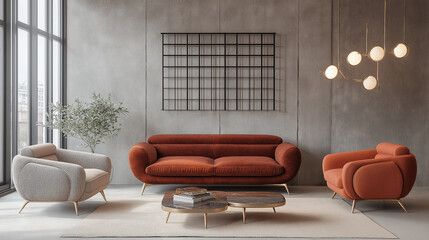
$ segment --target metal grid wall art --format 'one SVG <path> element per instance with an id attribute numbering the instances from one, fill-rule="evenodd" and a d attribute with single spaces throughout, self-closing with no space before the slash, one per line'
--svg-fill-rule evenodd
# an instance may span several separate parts
<path id="1" fill-rule="evenodd" d="M 236 110 L 252 111 L 263 110 L 276 110 L 275 37 L 276 33 L 162 33 L 162 110 L 173 111 L 195 111 Z"/>

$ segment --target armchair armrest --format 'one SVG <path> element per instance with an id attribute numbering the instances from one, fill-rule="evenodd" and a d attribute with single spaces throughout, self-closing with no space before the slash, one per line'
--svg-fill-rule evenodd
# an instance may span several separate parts
<path id="1" fill-rule="evenodd" d="M 348 195 L 355 199 L 366 199 L 389 198 L 398 199 L 402 193 L 403 185 L 403 179 L 401 171 L 394 159 L 395 158 L 388 157 L 384 158 L 359 160 L 357 160 L 345 164 L 342 170 L 342 174 L 343 188 Z"/>
<path id="2" fill-rule="evenodd" d="M 83 167 L 84 168 L 94 168 L 99 169 L 105 171 L 109 173 L 111 172 L 111 162 L 110 158 L 104 155 L 84 152 L 76 151 L 65 149 L 57 149 L 56 154 L 59 160 L 60 161 L 70 163 L 77 164 Z"/>
<path id="3" fill-rule="evenodd" d="M 294 145 L 286 142 L 279 145 L 278 145 L 275 151 L 275 160 L 281 165 L 285 168 L 285 175 L 287 175 L 287 179 L 292 179 L 297 173 L 300 167 L 301 163 L 301 155 L 300 150 Z"/>
<path id="4" fill-rule="evenodd" d="M 347 152 L 339 153 L 329 154 L 324 157 L 322 165 L 323 165 L 323 170 L 324 172 L 331 169 L 339 168 L 343 168 L 345 164 L 346 164 L 353 161 L 374 158 L 377 153 L 376 149 L 371 149 L 367 150 L 364 150 L 351 152 Z"/>
<path id="5" fill-rule="evenodd" d="M 81 166 L 74 164 L 61 162 L 57 161 L 47 160 L 18 155 L 13 159 L 12 168 L 14 183 L 17 190 L 24 199 L 31 201 L 78 201 L 84 192 L 86 175 L 84 170 Z"/>
<path id="6" fill-rule="evenodd" d="M 145 142 L 141 142 L 134 145 L 131 149 L 129 153 L 129 164 L 134 176 L 139 179 L 143 181 L 146 167 L 153 163 L 157 160 L 157 152 L 154 146 L 150 145 L 150 144 Z"/>

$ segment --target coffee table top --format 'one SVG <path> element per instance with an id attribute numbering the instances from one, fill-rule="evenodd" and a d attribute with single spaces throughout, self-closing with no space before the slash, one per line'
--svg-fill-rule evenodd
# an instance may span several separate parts
<path id="1" fill-rule="evenodd" d="M 286 201 L 283 195 L 279 193 L 267 192 L 225 192 L 229 206 L 233 207 L 254 208 L 278 207 L 285 205 Z"/>
<path id="2" fill-rule="evenodd" d="M 210 191 L 214 198 L 209 200 L 204 201 L 195 203 L 187 203 L 177 202 L 173 201 L 173 197 L 176 191 L 168 191 L 164 196 L 162 203 L 162 209 L 169 212 L 182 213 L 212 213 L 224 211 L 228 208 L 228 204 L 226 196 L 224 192 L 214 191 Z"/>

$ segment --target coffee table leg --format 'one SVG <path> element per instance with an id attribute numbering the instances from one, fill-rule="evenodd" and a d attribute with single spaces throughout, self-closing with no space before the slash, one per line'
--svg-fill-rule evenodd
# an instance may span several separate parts
<path id="1" fill-rule="evenodd" d="M 246 208 L 243 208 L 243 222 L 245 225 L 246 221 Z"/>
<path id="2" fill-rule="evenodd" d="M 168 222 L 171 212 L 168 212 L 168 217 L 167 215 L 166 224 Z"/>
<path id="3" fill-rule="evenodd" d="M 207 213 L 204 213 L 204 223 L 206 229 L 207 227 Z"/>
<path id="4" fill-rule="evenodd" d="M 274 206 L 273 209 L 274 213 L 276 213 L 276 210 Z"/>

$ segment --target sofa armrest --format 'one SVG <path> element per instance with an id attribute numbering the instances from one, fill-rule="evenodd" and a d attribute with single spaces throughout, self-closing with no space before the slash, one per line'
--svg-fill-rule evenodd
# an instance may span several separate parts
<path id="1" fill-rule="evenodd" d="M 371 159 L 374 158 L 377 153 L 375 149 L 370 149 L 368 150 L 364 150 L 351 152 L 347 152 L 339 153 L 329 154 L 324 157 L 322 165 L 323 165 L 323 172 L 324 172 L 331 169 L 339 168 L 343 168 L 344 165 L 352 161 L 367 159 Z"/>
<path id="2" fill-rule="evenodd" d="M 145 142 L 141 142 L 134 145 L 131 149 L 129 153 L 129 164 L 134 176 L 139 179 L 143 181 L 143 176 L 145 175 L 145 171 L 146 167 L 154 163 L 157 159 L 157 152 L 155 148 L 155 147 L 150 144 Z"/>
<path id="3" fill-rule="evenodd" d="M 35 158 L 18 155 L 14 157 L 12 165 L 12 170 L 14 182 L 17 190 L 24 199 L 31 201 L 78 201 L 84 192 L 86 176 L 84 169 L 80 166 L 76 164 L 67 163 L 56 161 Z"/>
<path id="4" fill-rule="evenodd" d="M 387 157 L 385 158 L 358 160 L 345 164 L 342 170 L 342 177 L 343 187 L 346 193 L 354 199 L 359 199 L 364 198 L 368 199 L 375 198 L 393 198 L 385 196 L 384 192 L 388 192 L 394 187 L 400 185 L 400 188 L 398 198 L 402 191 L 403 178 L 399 167 L 395 162 L 393 158 Z M 365 171 L 358 174 L 357 176 L 357 171 Z"/>
<path id="5" fill-rule="evenodd" d="M 290 143 L 285 142 L 278 145 L 275 151 L 275 159 L 279 164 L 283 166 L 288 179 L 292 179 L 297 173 L 300 167 L 301 163 L 301 154 L 299 149 L 294 145 Z"/>
<path id="6" fill-rule="evenodd" d="M 104 155 L 100 154 L 91 153 L 71 150 L 65 149 L 57 149 L 56 154 L 59 160 L 60 161 L 70 163 L 77 164 L 83 167 L 84 168 L 94 168 L 99 169 L 105 171 L 109 173 L 111 172 L 111 162 L 110 158 Z"/>

